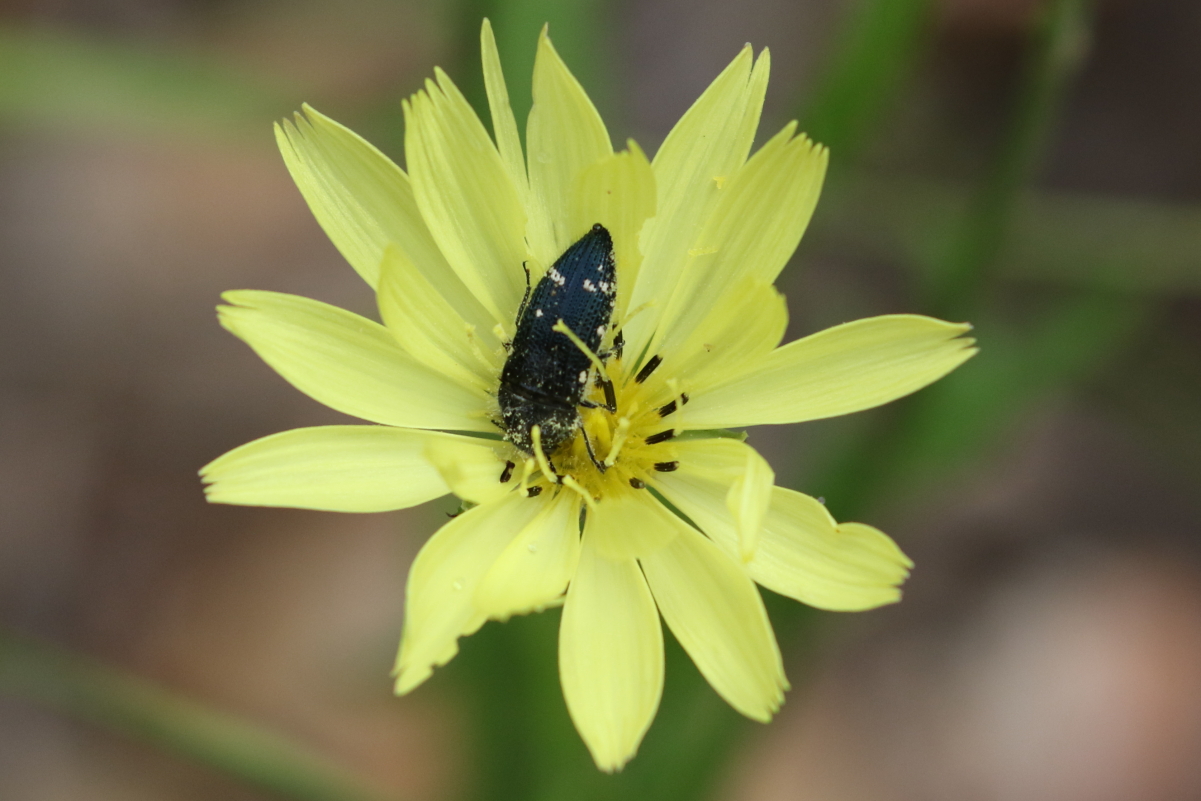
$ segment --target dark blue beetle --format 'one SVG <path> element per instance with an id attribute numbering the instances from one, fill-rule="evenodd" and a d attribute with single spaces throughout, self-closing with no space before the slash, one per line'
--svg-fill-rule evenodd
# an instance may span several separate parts
<path id="1" fill-rule="evenodd" d="M 542 450 L 548 457 L 582 427 L 578 408 L 599 406 L 585 398 L 594 363 L 569 337 L 554 329 L 560 320 L 602 361 L 607 357 L 599 348 L 611 322 L 616 292 L 616 274 L 612 240 L 608 230 L 598 223 L 578 241 L 569 247 L 525 297 L 517 317 L 516 331 L 501 374 L 498 396 L 505 438 L 527 455 L 535 453 L 531 429 L 539 425 Z M 605 407 L 615 411 L 614 389 L 605 377 L 600 375 L 606 398 Z M 604 469 L 593 454 L 593 460 L 599 469 Z M 506 468 L 504 481 L 512 468 Z"/>

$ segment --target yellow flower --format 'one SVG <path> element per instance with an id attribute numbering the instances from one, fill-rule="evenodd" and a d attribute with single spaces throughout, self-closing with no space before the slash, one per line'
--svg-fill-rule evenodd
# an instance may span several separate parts
<path id="1" fill-rule="evenodd" d="M 441 71 L 405 104 L 407 174 L 358 136 L 310 108 L 276 129 L 286 164 L 317 219 L 347 260 L 376 291 L 383 325 L 315 300 L 258 290 L 226 293 L 219 320 L 297 388 L 332 408 L 380 425 L 300 428 L 250 442 L 203 468 L 210 502 L 366 512 L 405 508 L 452 492 L 473 505 L 438 531 L 421 550 L 409 574 L 405 626 L 396 668 L 396 690 L 407 693 L 455 655 L 458 640 L 486 622 L 563 603 L 558 656 L 563 690 L 573 720 L 601 770 L 617 770 L 633 756 L 655 713 L 663 684 L 662 617 L 714 689 L 740 713 L 764 722 L 777 710 L 788 687 L 776 641 L 755 583 L 821 609 L 861 610 L 896 601 L 911 563 L 886 535 L 864 524 L 836 522 L 817 499 L 775 485 L 772 469 L 756 451 L 722 429 L 813 420 L 866 409 L 906 395 L 945 375 L 975 353 L 965 326 L 907 314 L 847 323 L 781 346 L 787 308 L 772 283 L 797 246 L 816 203 L 826 168 L 826 151 L 787 126 L 749 158 L 768 78 L 769 56 L 744 48 L 674 127 L 651 163 L 633 142 L 616 154 L 600 117 L 543 32 L 538 47 L 524 156 L 488 22 L 482 30 L 483 63 L 495 142 L 449 78 Z M 625 345 L 602 365 L 616 389 L 617 411 L 582 407 L 581 422 L 605 471 L 596 468 L 580 435 L 550 454 L 526 454 L 499 437 L 496 391 L 529 270 L 535 283 L 566 249 L 599 221 L 611 232 L 617 262 L 617 295 L 607 348 L 620 327 Z"/>

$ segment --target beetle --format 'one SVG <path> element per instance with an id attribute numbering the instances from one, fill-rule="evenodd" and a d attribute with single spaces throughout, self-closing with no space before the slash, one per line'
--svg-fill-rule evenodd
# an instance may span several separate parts
<path id="1" fill-rule="evenodd" d="M 565 251 L 530 292 L 528 269 L 526 294 L 518 311 L 515 333 L 501 374 L 497 395 L 505 438 L 528 456 L 536 452 L 532 430 L 538 426 L 542 451 L 547 457 L 583 427 L 579 407 L 616 409 L 614 389 L 606 377 L 598 377 L 607 401 L 600 405 L 585 398 L 594 364 L 593 358 L 560 329 L 567 327 L 602 364 L 608 356 L 599 349 L 611 322 L 616 294 L 616 269 L 612 239 L 608 230 L 598 223 Z M 594 464 L 603 471 L 606 467 L 596 459 L 586 435 L 585 441 Z"/>

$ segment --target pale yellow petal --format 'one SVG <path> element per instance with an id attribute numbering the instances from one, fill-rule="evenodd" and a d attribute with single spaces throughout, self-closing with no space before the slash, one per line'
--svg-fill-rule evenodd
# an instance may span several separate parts
<path id="1" fill-rule="evenodd" d="M 377 512 L 406 508 L 437 498 L 450 491 L 445 481 L 423 457 L 423 450 L 430 440 L 458 440 L 452 435 L 408 429 L 370 426 L 328 426 L 290 430 L 258 439 L 229 451 L 200 470 L 209 502 L 246 505 L 302 508 L 344 512 Z"/>
<path id="2" fill-rule="evenodd" d="M 771 285 L 796 248 L 816 206 L 826 168 L 827 151 L 804 137 L 792 137 L 796 123 L 792 123 L 760 149 L 729 181 L 693 248 L 694 253 L 666 305 L 659 324 L 665 329 L 660 350 L 670 349 L 672 342 L 686 339 L 708 314 L 711 307 L 745 279 Z"/>
<path id="3" fill-rule="evenodd" d="M 916 315 L 891 315 L 864 319 L 831 328 L 778 348 L 736 379 L 691 398 L 686 426 L 704 429 L 736 426 L 793 423 L 836 416 L 875 407 L 916 391 L 949 373 L 977 352 L 971 339 L 963 336 L 971 327 Z"/>
<path id="4" fill-rule="evenodd" d="M 528 524 L 503 552 L 480 582 L 475 594 L 475 605 L 490 618 L 505 619 L 513 615 L 542 609 L 560 600 L 575 572 L 580 550 L 580 533 L 579 529 L 580 501 L 576 493 L 562 492 L 544 505 L 546 509 Z"/>
<path id="5" fill-rule="evenodd" d="M 739 555 L 744 562 L 749 561 L 754 555 L 758 542 L 764 518 L 770 506 L 775 475 L 768 462 L 752 448 L 745 447 L 746 455 L 744 471 L 731 484 L 726 496 L 727 507 L 733 516 L 737 528 L 739 544 Z"/>
<path id="6" fill-rule="evenodd" d="M 573 191 L 583 170 L 613 153 L 609 135 L 600 116 L 582 88 L 554 49 L 544 27 L 539 39 L 533 78 L 533 102 L 527 126 L 528 171 L 531 193 L 531 203 L 528 236 L 531 252 L 544 267 L 552 264 L 566 249 L 583 235 L 597 220 L 581 222 L 571 218 Z"/>
<path id="7" fill-rule="evenodd" d="M 709 314 L 684 341 L 659 351 L 665 366 L 652 375 L 650 385 L 669 376 L 679 376 L 691 397 L 701 397 L 711 387 L 726 382 L 751 369 L 780 344 L 787 326 L 788 315 L 785 297 L 769 284 L 748 278 L 711 300 Z M 676 420 L 685 429 L 692 406 L 687 406 Z"/>
<path id="8" fill-rule="evenodd" d="M 460 514 L 440 529 L 422 548 L 411 567 L 406 587 L 405 624 L 395 670 L 397 694 L 407 693 L 431 675 L 434 668 L 448 662 L 458 651 L 457 639 L 475 632 L 488 617 L 476 607 L 473 599 L 479 581 L 513 539 L 542 510 L 544 503 L 511 493 L 499 501 L 479 506 Z"/>
<path id="9" fill-rule="evenodd" d="M 822 504 L 809 496 L 783 488 L 776 488 L 756 557 L 751 564 L 751 576 L 766 587 L 815 607 L 839 611 L 860 611 L 899 601 L 901 594 L 899 587 L 906 579 L 913 564 L 892 540 L 879 530 L 861 523 L 834 524 Z"/>
<path id="10" fill-rule="evenodd" d="M 755 556 L 744 567 L 755 581 L 774 591 L 818 608 L 842 611 L 865 610 L 899 600 L 899 587 L 913 565 L 888 536 L 866 525 L 854 523 L 837 524 L 820 502 L 806 495 L 778 487 L 772 490 L 772 503 L 764 520 Z M 739 558 L 739 536 L 732 514 L 724 502 L 730 471 L 738 449 L 727 444 L 731 440 L 682 442 L 678 447 L 681 468 L 673 473 L 656 475 L 654 486 L 691 519 L 731 558 Z"/>
<path id="11" fill-rule="evenodd" d="M 342 309 L 303 297 L 279 293 L 243 290 L 225 293 L 222 298 L 232 305 L 218 307 L 221 324 L 252 347 L 259 356 L 299 390 L 322 403 L 344 413 L 383 424 L 417 428 L 496 431 L 485 411 L 488 397 L 423 366 L 403 351 L 385 327 Z"/>
<path id="12" fill-rule="evenodd" d="M 642 228 L 647 219 L 655 215 L 657 199 L 654 173 L 645 155 L 634 141 L 630 140 L 626 151 L 607 156 L 584 170 L 576 182 L 573 206 L 573 227 L 586 230 L 596 223 L 604 225 L 612 235 L 618 274 L 617 288 L 618 292 L 614 315 L 617 320 L 623 320 L 642 260 L 639 241 Z"/>
<path id="13" fill-rule="evenodd" d="M 604 523 L 596 528 L 593 538 L 593 547 L 606 558 L 617 560 L 639 558 L 664 547 L 677 535 L 679 519 L 646 492 L 630 491 L 619 491 L 606 494 L 597 504 L 596 517 Z"/>
<path id="14" fill-rule="evenodd" d="M 381 318 L 405 351 L 429 368 L 465 385 L 484 391 L 494 390 L 503 360 L 499 353 L 501 346 L 490 328 L 482 329 L 467 322 L 452 303 L 438 292 L 422 271 L 399 249 L 389 246 L 385 251 L 377 297 Z"/>
<path id="15" fill-rule="evenodd" d="M 481 29 L 481 54 L 484 77 L 494 135 L 500 156 L 519 194 L 525 199 L 528 190 L 527 173 L 517 126 L 510 102 L 498 52 L 490 21 L 485 17 Z"/>
<path id="16" fill-rule="evenodd" d="M 490 313 L 496 322 L 510 327 L 526 285 L 521 263 L 527 259 L 524 237 L 526 219 L 521 197 L 497 150 L 473 110 L 446 74 L 437 70 L 437 83 L 428 80 L 426 90 L 415 95 L 404 105 L 406 125 L 406 157 L 417 203 L 434 239 L 457 275 Z"/>
<path id="17" fill-rule="evenodd" d="M 425 448 L 425 456 L 456 496 L 474 504 L 484 504 L 496 500 L 513 491 L 517 482 L 513 478 L 503 484 L 500 480 L 506 469 L 506 460 L 499 455 L 498 449 L 508 447 L 500 441 L 460 437 L 453 439 L 431 440 Z"/>
<path id="18" fill-rule="evenodd" d="M 658 608 L 669 627 L 713 688 L 739 712 L 758 721 L 768 721 L 779 707 L 788 684 L 784 674 L 781 656 L 759 592 L 740 565 L 706 538 L 680 521 L 680 534 L 665 547 L 640 561 Z"/>
<path id="19" fill-rule="evenodd" d="M 630 301 L 633 309 L 647 303 L 655 304 L 630 321 L 625 335 L 632 353 L 640 353 L 654 334 L 664 307 L 687 265 L 690 251 L 698 247 L 703 230 L 727 183 L 744 164 L 757 128 L 769 71 L 769 57 L 766 49 L 752 67 L 753 54 L 749 44 L 706 90 L 669 133 L 653 162 L 658 194 L 658 213 L 644 228 L 640 244 L 647 268 L 641 270 Z"/>
<path id="20" fill-rule="evenodd" d="M 462 315 L 477 325 L 486 319 L 483 309 L 449 267 L 435 243 L 417 207 L 408 176 L 387 157 L 355 133 L 306 105 L 303 114 L 275 126 L 277 141 L 291 175 L 321 226 L 346 259 L 374 289 L 378 284 L 379 269 L 385 247 L 392 242 L 426 272 L 428 278 Z"/>
<path id="21" fill-rule="evenodd" d="M 617 771 L 633 757 L 656 712 L 662 692 L 664 667 L 662 631 L 654 602 L 638 564 L 632 559 L 610 560 L 589 545 L 589 538 L 597 523 L 590 517 L 576 573 L 571 583 L 562 615 L 559 640 L 559 664 L 562 687 L 570 716 L 600 770 Z"/>

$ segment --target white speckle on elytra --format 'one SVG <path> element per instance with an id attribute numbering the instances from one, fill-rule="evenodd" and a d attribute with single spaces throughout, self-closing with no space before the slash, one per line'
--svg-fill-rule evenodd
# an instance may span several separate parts
<path id="1" fill-rule="evenodd" d="M 581 371 L 578 377 L 578 381 L 582 384 L 587 382 L 588 372 L 586 371 Z"/>
<path id="2" fill-rule="evenodd" d="M 535 317 L 540 318 L 543 316 L 543 310 L 539 308 L 540 309 L 535 309 Z"/>

